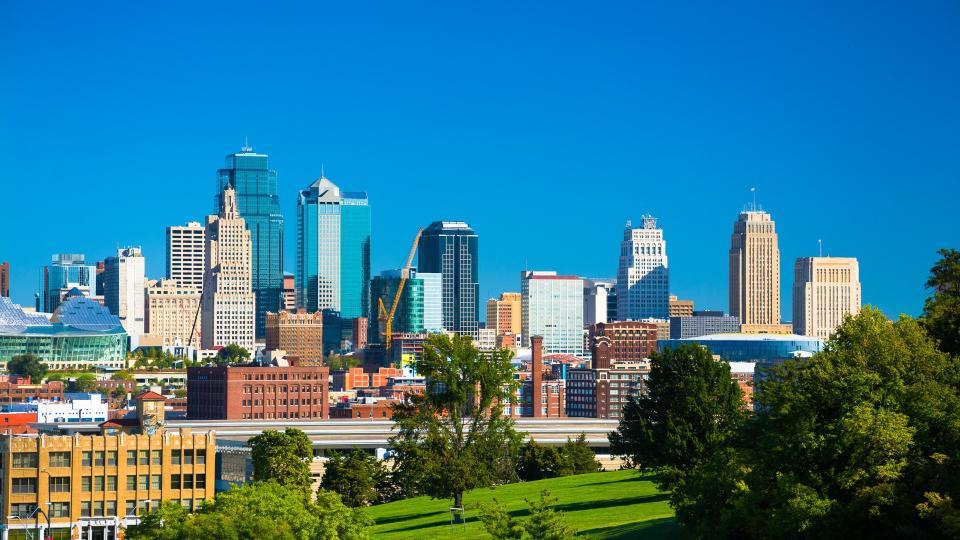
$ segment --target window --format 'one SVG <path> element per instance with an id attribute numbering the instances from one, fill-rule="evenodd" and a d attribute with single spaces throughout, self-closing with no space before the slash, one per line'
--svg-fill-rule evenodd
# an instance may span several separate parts
<path id="1" fill-rule="evenodd" d="M 14 494 L 21 493 L 37 493 L 37 482 L 36 478 L 12 478 L 12 491 Z"/>
<path id="2" fill-rule="evenodd" d="M 149 501 L 145 500 L 141 500 L 138 504 L 138 508 L 137 513 L 140 514 L 144 513 L 149 511 Z"/>
<path id="3" fill-rule="evenodd" d="M 106 516 L 115 516 L 116 514 L 117 505 L 116 501 L 106 501 L 106 510 L 104 514 Z"/>
<path id="4" fill-rule="evenodd" d="M 104 477 L 100 476 L 93 476 L 93 490 L 96 492 L 102 492 L 104 489 Z"/>
<path id="5" fill-rule="evenodd" d="M 159 475 L 152 475 L 151 478 L 151 489 L 156 490 L 160 490 L 161 488 L 161 476 Z"/>
<path id="6" fill-rule="evenodd" d="M 151 453 L 151 463 L 155 465 L 160 465 L 161 463 L 161 451 L 159 450 L 152 450 Z"/>
<path id="7" fill-rule="evenodd" d="M 25 518 L 31 515 L 37 508 L 36 504 L 32 503 L 18 503 L 16 504 L 11 504 L 11 514 L 23 518 Z"/>
<path id="8" fill-rule="evenodd" d="M 38 464 L 38 453 L 33 453 L 18 452 L 13 454 L 12 459 L 12 468 L 36 468 Z"/>
<path id="9" fill-rule="evenodd" d="M 138 475 L 138 489 L 143 490 L 147 490 L 149 486 L 149 475 Z"/>
<path id="10" fill-rule="evenodd" d="M 170 488 L 173 489 L 180 489 L 181 482 L 181 478 L 179 474 L 174 474 L 170 476 Z"/>
<path id="11" fill-rule="evenodd" d="M 94 501 L 92 509 L 93 516 L 104 516 L 104 512 L 103 501 Z"/>
<path id="12" fill-rule="evenodd" d="M 171 452 L 171 464 L 174 465 L 180 465 L 181 463 L 181 454 L 179 449 L 176 449 Z"/>
<path id="13" fill-rule="evenodd" d="M 93 459 L 94 461 L 94 466 L 102 467 L 105 463 L 105 453 L 102 451 L 94 451 Z"/>
<path id="14" fill-rule="evenodd" d="M 205 464 L 205 453 L 206 455 L 205 449 L 195 449 L 195 463 L 199 465 Z"/>
<path id="15" fill-rule="evenodd" d="M 126 491 L 134 491 L 136 488 L 136 475 L 127 475 L 126 480 Z"/>
<path id="16" fill-rule="evenodd" d="M 139 464 L 142 465 L 149 465 L 149 454 L 147 450 L 140 450 L 139 453 Z"/>
<path id="17" fill-rule="evenodd" d="M 53 493 L 64 493 L 70 491 L 70 477 L 51 477 L 49 480 L 49 491 Z"/>
<path id="18" fill-rule="evenodd" d="M 50 518 L 56 518 L 69 517 L 69 503 L 65 502 L 53 502 L 50 507 Z"/>
<path id="19" fill-rule="evenodd" d="M 86 467 L 90 467 L 92 464 L 92 453 L 89 451 L 82 451 L 82 457 L 81 466 Z"/>
<path id="20" fill-rule="evenodd" d="M 89 501 L 81 501 L 80 506 L 80 513 L 81 517 L 91 517 L 91 507 Z"/>
<path id="21" fill-rule="evenodd" d="M 116 466 L 118 461 L 118 451 L 107 451 L 107 466 Z"/>
<path id="22" fill-rule="evenodd" d="M 136 512 L 136 502 L 131 500 L 125 501 L 125 511 L 127 516 L 133 516 Z"/>
<path id="23" fill-rule="evenodd" d="M 187 465 L 192 465 L 193 463 L 193 456 L 194 458 L 193 451 L 190 449 L 186 449 L 184 452 L 183 456 L 184 464 Z"/>
<path id="24" fill-rule="evenodd" d="M 136 451 L 132 450 L 128 450 L 127 453 L 127 465 L 130 466 L 135 466 L 136 464 Z"/>
<path id="25" fill-rule="evenodd" d="M 117 475 L 106 476 L 106 491 L 116 491 L 117 487 Z"/>
<path id="26" fill-rule="evenodd" d="M 182 478 L 182 489 L 193 489 L 193 476 L 189 474 L 185 474 Z"/>
<path id="27" fill-rule="evenodd" d="M 49 457 L 50 467 L 70 467 L 71 452 L 50 452 Z"/>
<path id="28" fill-rule="evenodd" d="M 196 477 L 195 484 L 195 488 L 198 489 L 205 489 L 205 474 L 197 474 Z"/>

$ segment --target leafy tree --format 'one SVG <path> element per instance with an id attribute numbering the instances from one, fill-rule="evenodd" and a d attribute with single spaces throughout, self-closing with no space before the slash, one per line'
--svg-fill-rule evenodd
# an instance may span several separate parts
<path id="1" fill-rule="evenodd" d="M 7 371 L 13 374 L 25 376 L 29 376 L 33 382 L 40 383 L 48 371 L 48 366 L 41 362 L 40 358 L 31 353 L 13 356 L 7 363 Z"/>
<path id="2" fill-rule="evenodd" d="M 326 364 L 331 371 L 342 369 L 348 369 L 354 367 L 359 367 L 363 364 L 360 359 L 354 356 L 345 356 L 332 353 L 327 356 Z"/>
<path id="3" fill-rule="evenodd" d="M 571 474 L 580 474 L 597 472 L 602 470 L 601 464 L 597 461 L 595 453 L 587 444 L 585 434 L 581 432 L 576 440 L 568 440 L 562 448 L 563 453 L 569 462 L 572 471 Z"/>
<path id="4" fill-rule="evenodd" d="M 518 539 L 545 540 L 565 540 L 575 536 L 577 531 L 569 524 L 563 514 L 553 509 L 553 505 L 558 501 L 550 496 L 545 489 L 536 500 L 525 499 L 529 508 L 529 519 L 521 521 L 514 519 L 496 499 L 489 505 L 482 505 L 480 518 L 486 530 L 495 540 Z"/>
<path id="5" fill-rule="evenodd" d="M 174 390 L 174 396 L 178 398 L 182 398 L 187 397 L 187 390 L 184 388 L 178 388 Z"/>
<path id="6" fill-rule="evenodd" d="M 513 458 L 520 443 L 520 436 L 513 430 L 513 421 L 503 415 L 503 404 L 512 401 L 514 385 L 510 351 L 500 350 L 481 354 L 473 345 L 469 337 L 457 335 L 452 337 L 443 334 L 430 336 L 425 343 L 422 358 L 416 363 L 416 370 L 428 380 L 425 394 L 411 396 L 408 401 L 394 405 L 394 418 L 397 435 L 390 439 L 395 452 L 395 467 L 401 478 L 410 479 L 419 491 L 437 498 L 453 498 L 454 506 L 462 508 L 464 490 L 507 482 L 515 478 Z"/>
<path id="7" fill-rule="evenodd" d="M 69 383 L 70 392 L 92 392 L 96 390 L 98 384 L 96 376 L 91 373 L 82 373 Z"/>
<path id="8" fill-rule="evenodd" d="M 646 392 L 630 401 L 625 407 L 617 430 L 609 435 L 611 453 L 627 457 L 630 464 L 643 470 L 664 469 L 658 480 L 665 487 L 671 487 L 692 467 L 725 446 L 745 418 L 741 389 L 731 377 L 729 365 L 725 362 L 714 360 L 710 352 L 700 345 L 688 344 L 651 355 L 651 370 L 646 385 Z"/>
<path id="9" fill-rule="evenodd" d="M 526 481 L 531 481 L 574 474 L 573 464 L 563 447 L 545 446 L 541 445 L 531 438 L 521 449 L 517 465 L 517 474 L 520 479 Z"/>
<path id="10" fill-rule="evenodd" d="M 382 461 L 362 450 L 357 448 L 346 454 L 333 452 L 325 463 L 323 476 L 319 488 L 336 492 L 342 497 L 344 504 L 350 507 L 360 507 L 388 501 L 392 490 L 390 484 L 388 471 Z"/>
<path id="11" fill-rule="evenodd" d="M 216 363 L 219 365 L 228 365 L 246 362 L 250 357 L 250 352 L 244 348 L 236 344 L 229 344 L 218 351 L 216 358 Z"/>
<path id="12" fill-rule="evenodd" d="M 114 380 L 119 380 L 130 381 L 134 380 L 134 376 L 127 370 L 121 370 L 114 373 L 110 378 Z"/>
<path id="13" fill-rule="evenodd" d="M 926 283 L 926 287 L 933 289 L 933 295 L 926 300 L 921 322 L 931 336 L 938 341 L 941 349 L 954 356 L 960 356 L 960 251 L 952 249 L 942 249 L 938 251 L 941 258 L 931 269 L 931 275 Z"/>
<path id="14" fill-rule="evenodd" d="M 255 481 L 275 481 L 283 486 L 297 489 L 308 495 L 311 488 L 310 464 L 313 457 L 312 444 L 309 438 L 303 431 L 293 428 L 288 428 L 284 431 L 267 430 L 247 441 L 251 451 Z"/>
<path id="15" fill-rule="evenodd" d="M 322 492 L 316 503 L 305 500 L 299 490 L 285 487 L 273 481 L 250 484 L 217 494 L 216 498 L 192 515 L 175 503 L 167 503 L 141 517 L 141 524 L 128 529 L 126 537 L 132 540 L 171 540 L 175 539 L 196 540 L 213 538 L 232 539 L 248 539 L 271 538 L 282 540 L 322 539 L 327 540 L 361 540 L 369 537 L 367 529 L 373 522 L 362 510 L 346 508 L 335 493 Z"/>

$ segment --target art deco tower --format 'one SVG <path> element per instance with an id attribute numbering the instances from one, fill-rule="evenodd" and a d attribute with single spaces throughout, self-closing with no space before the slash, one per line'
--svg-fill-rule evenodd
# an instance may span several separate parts
<path id="1" fill-rule="evenodd" d="M 669 315 L 669 274 L 665 240 L 662 228 L 658 228 L 656 218 L 644 215 L 641 228 L 633 228 L 629 222 L 624 230 L 620 253 L 616 288 L 617 298 L 617 318 L 622 321 L 650 318 L 667 319 Z"/>
<path id="2" fill-rule="evenodd" d="M 846 315 L 856 316 L 861 310 L 861 291 L 858 262 L 856 258 L 835 257 L 804 257 L 796 260 L 794 273 L 795 277 L 793 289 L 793 328 L 795 334 L 817 337 L 826 340 L 842 322 Z"/>
<path id="3" fill-rule="evenodd" d="M 238 209 L 235 190 L 228 185 L 222 192 L 220 214 L 208 216 L 206 221 L 205 244 L 206 269 L 203 283 L 204 289 L 202 297 L 202 341 L 204 349 L 237 344 L 252 352 L 254 348 L 255 298 L 252 288 L 251 252 L 251 235 Z"/>
<path id="4" fill-rule="evenodd" d="M 778 325 L 780 321 L 780 256 L 774 222 L 769 214 L 755 209 L 741 212 L 734 226 L 729 254 L 729 314 L 738 317 L 741 325 Z"/>

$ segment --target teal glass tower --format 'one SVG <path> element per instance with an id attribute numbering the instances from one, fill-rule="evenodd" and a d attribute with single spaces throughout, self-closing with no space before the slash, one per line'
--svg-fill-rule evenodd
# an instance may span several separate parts
<path id="1" fill-rule="evenodd" d="M 424 280 L 416 275 L 416 271 L 411 271 L 405 285 L 393 319 L 392 328 L 392 333 L 421 333 L 425 331 L 424 316 Z M 391 309 L 401 277 L 401 270 L 388 270 L 373 278 L 371 282 L 371 294 L 372 298 L 369 319 L 371 326 L 370 341 L 380 341 L 385 332 L 385 321 L 378 321 L 378 300 L 382 300 L 387 311 Z M 375 329 L 376 335 L 372 335 Z"/>
<path id="2" fill-rule="evenodd" d="M 240 152 L 227 155 L 225 167 L 217 172 L 217 194 L 215 198 L 215 208 L 219 211 L 221 193 L 229 183 L 235 190 L 239 211 L 251 233 L 252 255 L 252 289 L 255 296 L 255 334 L 258 339 L 265 337 L 265 313 L 283 310 L 283 217 L 281 213 L 277 185 L 277 172 L 268 168 L 268 155 L 255 153 L 251 147 L 245 146 Z"/>
<path id="3" fill-rule="evenodd" d="M 336 311 L 341 319 L 351 319 L 368 315 L 370 308 L 370 276 L 371 214 L 366 192 L 345 192 L 322 175 L 298 196 L 298 256 L 296 273 L 298 304 L 310 311 Z"/>

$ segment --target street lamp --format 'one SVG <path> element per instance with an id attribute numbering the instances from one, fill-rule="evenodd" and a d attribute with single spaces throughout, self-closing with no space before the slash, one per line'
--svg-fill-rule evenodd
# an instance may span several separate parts
<path id="1" fill-rule="evenodd" d="M 46 529 L 47 533 L 51 527 L 51 523 L 50 518 L 47 513 L 42 510 L 38 505 L 34 510 L 25 516 L 20 514 L 6 516 L 8 520 L 23 520 L 33 518 L 35 519 L 35 526 L 36 536 L 39 537 L 39 516 L 42 515 L 45 520 L 47 525 Z M 45 535 L 45 540 L 49 540 L 51 538 L 49 535 Z M 47 504 L 49 507 L 52 503 L 48 502 Z"/>

